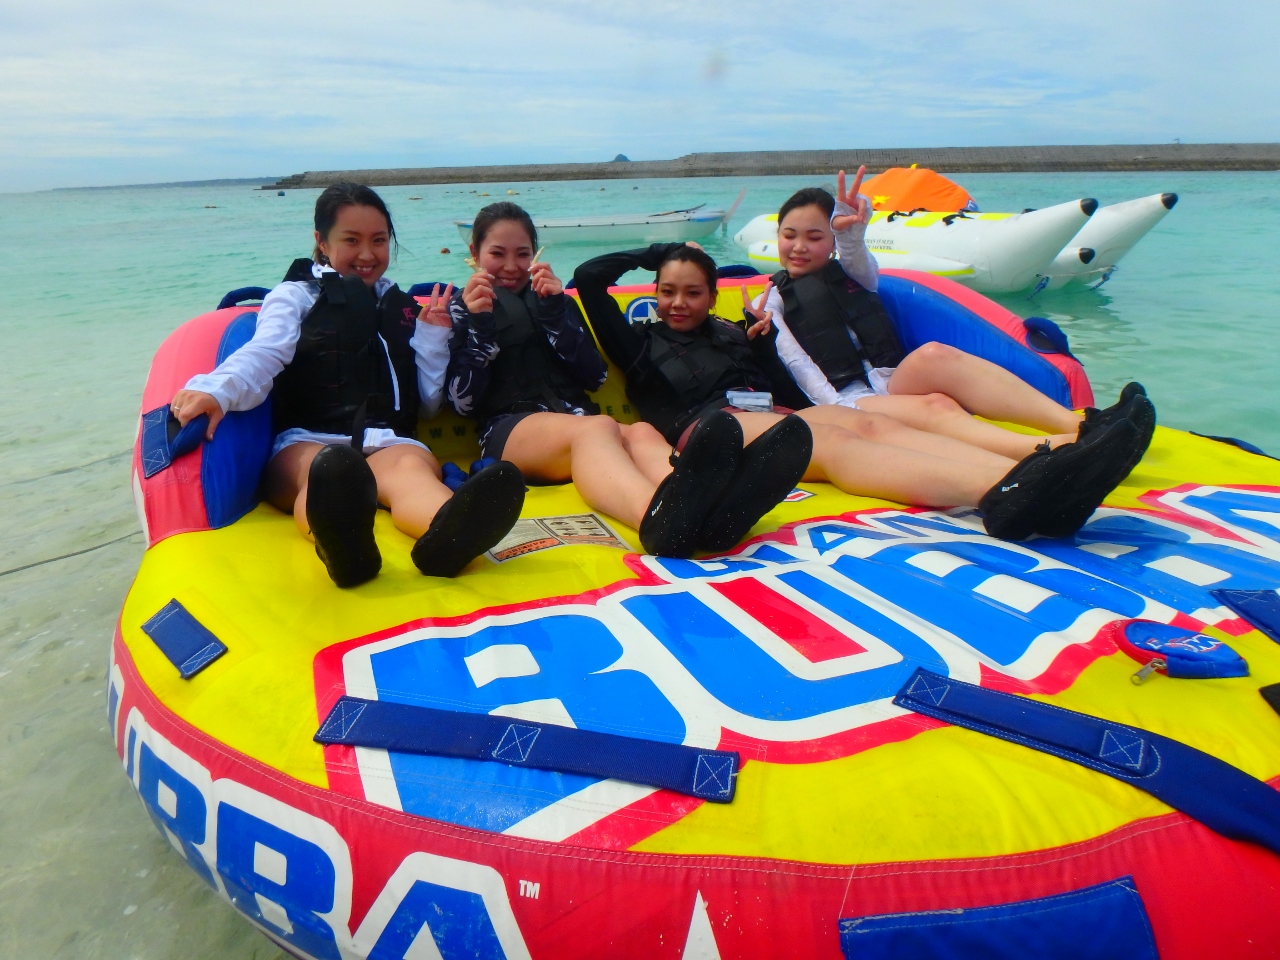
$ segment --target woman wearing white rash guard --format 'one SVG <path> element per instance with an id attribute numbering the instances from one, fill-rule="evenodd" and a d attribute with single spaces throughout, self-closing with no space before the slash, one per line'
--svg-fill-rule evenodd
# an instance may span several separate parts
<path id="1" fill-rule="evenodd" d="M 863 241 L 871 210 L 869 201 L 858 193 L 864 167 L 846 192 L 844 171 L 839 172 L 837 199 L 818 187 L 800 190 L 784 203 L 779 214 L 779 256 L 783 269 L 773 276 L 766 291 L 745 309 L 758 321 L 769 315 L 777 329 L 777 352 L 794 380 L 815 404 L 884 414 L 918 430 L 949 436 L 1016 460 L 1047 440 L 1052 448 L 1083 438 L 1095 427 L 1127 417 L 1139 428 L 1140 439 L 1130 467 L 1140 459 L 1154 431 L 1155 413 L 1139 384 L 1128 386 L 1117 404 L 1106 410 L 1090 410 L 1083 416 L 1062 407 L 998 365 L 935 341 L 906 354 L 902 349 L 888 317 L 875 294 L 879 280 L 878 266 Z M 843 295 L 865 325 L 861 343 L 843 318 L 830 318 L 822 308 Z M 971 416 L 1023 424 L 1046 432 L 1034 438 L 1009 431 Z"/>
<path id="2" fill-rule="evenodd" d="M 208 415 L 210 440 L 225 412 L 255 408 L 271 395 L 275 437 L 265 476 L 269 502 L 293 516 L 300 532 L 312 539 L 332 581 L 344 588 L 374 578 L 382 563 L 372 527 L 378 504 L 388 507 L 397 528 L 416 539 L 410 556 L 424 575 L 454 576 L 472 559 L 497 543 L 517 520 L 524 498 L 523 479 L 513 465 L 501 461 L 479 472 L 454 493 L 440 481 L 440 464 L 414 436 L 420 412 L 431 414 L 440 406 L 452 326 L 446 306 L 451 289 L 435 292 L 424 309 L 384 277 L 395 232 L 382 198 L 365 186 L 341 182 L 324 190 L 315 204 L 315 260 L 296 260 L 283 281 L 264 299 L 253 338 L 209 374 L 193 377 L 171 402 L 171 412 L 184 425 L 199 415 Z"/>

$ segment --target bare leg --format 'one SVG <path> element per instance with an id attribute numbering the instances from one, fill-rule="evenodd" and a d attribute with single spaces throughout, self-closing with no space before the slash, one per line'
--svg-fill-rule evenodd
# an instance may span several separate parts
<path id="1" fill-rule="evenodd" d="M 579 493 L 589 505 L 638 529 L 657 486 L 639 470 L 624 447 L 619 425 L 608 416 L 578 417 L 566 414 L 536 413 L 517 423 L 504 447 L 502 457 L 513 463 L 529 476 L 552 481 L 572 479 Z"/>
<path id="2" fill-rule="evenodd" d="M 932 432 L 916 428 L 884 414 L 835 405 L 821 405 L 802 410 L 797 414 L 812 425 L 821 423 L 841 428 L 867 441 L 909 449 L 943 459 L 993 468 L 1005 459 L 1003 455 L 939 432 Z M 1018 453 L 1016 460 L 1029 454 L 1034 447 L 1034 438 L 1023 438 L 1029 441 L 1024 452 Z M 972 422 L 972 418 L 961 411 L 961 415 Z"/>
<path id="3" fill-rule="evenodd" d="M 625 449 L 638 469 L 656 486 L 673 470 L 670 460 L 672 449 L 663 436 L 650 424 L 641 421 L 627 425 L 620 425 L 622 441 Z"/>
<path id="4" fill-rule="evenodd" d="M 377 450 L 368 457 L 368 463 L 377 481 L 379 503 L 389 508 L 395 527 L 416 540 L 427 531 L 437 511 L 452 495 L 452 491 L 440 480 L 440 467 L 436 459 L 429 451 L 411 444 L 398 444 Z"/>
<path id="5" fill-rule="evenodd" d="M 323 446 L 312 442 L 300 442 L 285 447 L 268 464 L 266 475 L 267 500 L 283 512 L 292 514 L 297 527 L 304 537 L 311 539 L 311 533 L 305 511 L 307 478 L 311 462 Z"/>
<path id="6" fill-rule="evenodd" d="M 1014 466 L 1014 461 L 993 455 L 991 466 L 986 466 L 944 459 L 911 449 L 864 440 L 851 432 L 829 424 L 810 423 L 814 439 L 814 455 L 804 479 L 811 482 L 827 481 L 848 493 L 916 505 L 947 506 L 976 506 L 982 496 Z M 780 419 L 778 414 L 740 413 L 735 415 L 742 424 L 747 443 Z"/>
<path id="7" fill-rule="evenodd" d="M 377 481 L 379 503 L 391 509 L 393 521 L 398 529 L 416 539 L 425 532 L 439 507 L 451 497 L 451 492 L 440 480 L 440 469 L 433 455 L 418 447 L 406 443 L 377 450 L 367 459 Z M 319 443 L 303 442 L 289 445 L 271 460 L 267 472 L 268 501 L 283 511 L 292 513 L 296 525 L 303 536 L 312 539 L 306 514 L 307 480 L 312 460 L 323 447 Z"/>
<path id="8" fill-rule="evenodd" d="M 1076 433 L 1031 436 L 1014 432 L 976 418 L 964 410 L 955 400 L 941 393 L 923 395 L 894 395 L 869 397 L 858 400 L 858 408 L 862 411 L 884 415 L 916 430 L 942 435 L 1017 460 L 1031 454 L 1038 444 L 1047 440 L 1052 447 L 1076 441 Z"/>
<path id="9" fill-rule="evenodd" d="M 913 351 L 904 359 L 890 379 L 889 392 L 895 395 L 921 395 L 940 393 L 950 396 L 970 412 L 989 419 L 1023 424 L 1052 433 L 1074 433 L 1081 421 L 1080 416 L 1062 407 L 1011 373 L 991 362 L 937 342 L 929 342 Z"/>

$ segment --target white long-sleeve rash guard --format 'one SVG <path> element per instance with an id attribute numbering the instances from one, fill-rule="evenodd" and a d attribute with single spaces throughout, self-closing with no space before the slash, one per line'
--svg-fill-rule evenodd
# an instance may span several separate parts
<path id="1" fill-rule="evenodd" d="M 857 401 L 873 392 L 859 379 L 838 392 L 818 366 L 803 349 L 786 325 L 784 302 L 776 288 L 771 288 L 765 308 L 772 313 L 772 322 L 778 331 L 776 345 L 778 353 L 798 385 L 814 404 L 838 404 L 855 407 Z M 833 231 L 840 264 L 847 275 L 869 291 L 874 292 L 878 289 L 878 264 L 865 245 L 866 224 L 856 224 L 843 231 Z M 847 204 L 837 201 L 832 217 L 856 213 Z M 869 377 L 873 383 L 885 377 L 871 375 L 873 368 L 868 367 Z M 850 338 L 857 342 L 851 330 Z"/>
<path id="2" fill-rule="evenodd" d="M 293 359 L 302 321 L 319 298 L 319 282 L 287 281 L 275 287 L 266 297 L 258 314 L 256 329 L 252 339 L 222 362 L 212 373 L 193 376 L 186 384 L 186 389 L 211 394 L 225 412 L 248 410 L 260 405 L 270 393 L 274 379 Z M 414 350 L 422 415 L 430 419 L 440 407 L 449 355 L 450 329 L 418 320 L 410 344 Z M 392 285 L 392 281 L 380 277 L 372 290 L 379 300 Z M 317 278 L 333 269 L 314 265 L 312 274 Z"/>

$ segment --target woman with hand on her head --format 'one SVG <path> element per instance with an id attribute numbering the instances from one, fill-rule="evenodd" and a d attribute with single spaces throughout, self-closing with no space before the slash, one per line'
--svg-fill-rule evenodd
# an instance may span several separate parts
<path id="1" fill-rule="evenodd" d="M 1087 437 L 1096 429 L 1121 419 L 1130 419 L 1140 432 L 1128 466 L 1136 464 L 1149 444 L 1156 416 L 1140 385 L 1129 384 L 1114 407 L 1078 414 L 1064 408 L 1007 370 L 991 362 L 934 341 L 906 353 L 878 296 L 879 270 L 863 239 L 872 212 L 869 200 L 858 193 L 865 170 L 863 166 L 847 190 L 844 170 L 839 173 L 837 198 L 820 188 L 802 188 L 781 206 L 778 221 L 778 247 L 781 269 L 746 312 L 757 321 L 769 313 L 777 330 L 777 351 L 794 379 L 814 404 L 883 414 L 917 429 L 952 437 L 1008 457 L 1021 458 L 1043 440 L 1054 447 Z M 1045 431 L 1047 437 L 1028 437 L 976 419 L 973 414 L 987 419 L 1021 424 Z"/>
<path id="2" fill-rule="evenodd" d="M 483 456 L 513 462 L 531 482 L 556 483 L 571 480 L 587 504 L 636 528 L 646 552 L 687 558 L 697 549 L 718 549 L 735 544 L 763 514 L 792 489 L 794 480 L 745 491 L 732 487 L 742 443 L 741 431 L 729 417 L 705 424 L 673 461 L 671 446 L 647 423 L 620 425 L 600 411 L 587 395 L 603 384 L 607 370 L 574 300 L 564 294 L 562 284 L 545 262 L 534 263 L 537 232 L 527 212 L 506 200 L 483 208 L 475 218 L 470 249 L 477 271 L 450 304 L 456 330 L 446 393 L 456 412 L 479 420 Z"/>
<path id="3" fill-rule="evenodd" d="M 253 338 L 209 374 L 194 376 L 171 401 L 171 412 L 184 425 L 201 414 L 209 416 L 208 439 L 227 411 L 253 409 L 271 395 L 276 435 L 266 473 L 268 500 L 293 516 L 300 531 L 311 539 L 333 582 L 344 588 L 374 578 L 382 564 L 372 528 L 378 504 L 388 507 L 396 527 L 416 540 L 410 555 L 422 574 L 450 577 L 502 538 L 518 518 L 525 490 L 517 469 L 500 463 L 475 476 L 454 494 L 440 480 L 440 465 L 415 435 L 420 410 L 430 415 L 439 405 L 452 327 L 446 306 L 452 289 L 434 291 L 425 309 L 384 277 L 395 236 L 389 213 L 380 197 L 367 186 L 339 182 L 323 191 L 316 201 L 314 258 L 294 261 L 283 282 L 264 298 Z"/>
<path id="4" fill-rule="evenodd" d="M 736 391 L 768 391 L 787 374 L 777 372 L 770 317 L 762 317 L 747 330 L 711 315 L 717 279 L 715 262 L 695 244 L 668 243 L 597 257 L 578 267 L 574 281 L 603 350 L 627 375 L 627 394 L 642 416 L 679 449 L 683 438 L 709 417 L 723 417 L 727 410 L 740 424 L 747 440 L 757 442 L 791 423 L 805 423 L 812 432 L 812 453 L 800 465 L 804 480 L 830 482 L 846 492 L 920 505 L 981 507 L 989 534 L 1018 541 L 1034 534 L 1067 535 L 1082 525 L 1119 479 L 1111 479 L 1136 438 L 1136 428 L 1126 420 L 1101 428 L 1093 445 L 1068 444 L 1051 451 L 1041 447 L 1017 461 L 952 438 L 913 429 L 889 418 L 850 409 L 808 407 L 791 416 L 734 409 L 727 394 Z M 658 323 L 628 322 L 607 289 L 631 269 L 655 270 Z M 763 481 L 774 470 L 793 465 L 776 456 L 744 459 L 745 487 L 753 474 Z"/>

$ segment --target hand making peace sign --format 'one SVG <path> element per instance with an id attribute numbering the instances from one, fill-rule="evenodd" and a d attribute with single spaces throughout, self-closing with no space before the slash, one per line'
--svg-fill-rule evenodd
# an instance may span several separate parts
<path id="1" fill-rule="evenodd" d="M 767 335 L 771 329 L 772 312 L 765 309 L 772 286 L 771 279 L 766 285 L 758 306 L 754 306 L 745 283 L 740 287 L 742 294 L 745 312 L 756 321 L 748 326 L 746 332 L 749 340 L 761 335 Z"/>
<path id="2" fill-rule="evenodd" d="M 451 282 L 441 295 L 439 283 L 433 286 L 428 302 L 422 306 L 418 319 L 430 324 L 445 327 L 452 327 L 452 321 L 448 311 L 448 305 L 453 294 L 454 287 Z"/>
<path id="3" fill-rule="evenodd" d="M 871 205 L 867 199 L 858 195 L 866 170 L 866 166 L 860 166 L 851 188 L 846 192 L 846 174 L 844 170 L 839 171 L 837 184 L 838 188 L 836 199 L 855 211 L 854 213 L 834 216 L 831 222 L 832 228 L 837 231 L 846 230 L 855 225 L 868 223 L 871 215 Z"/>

